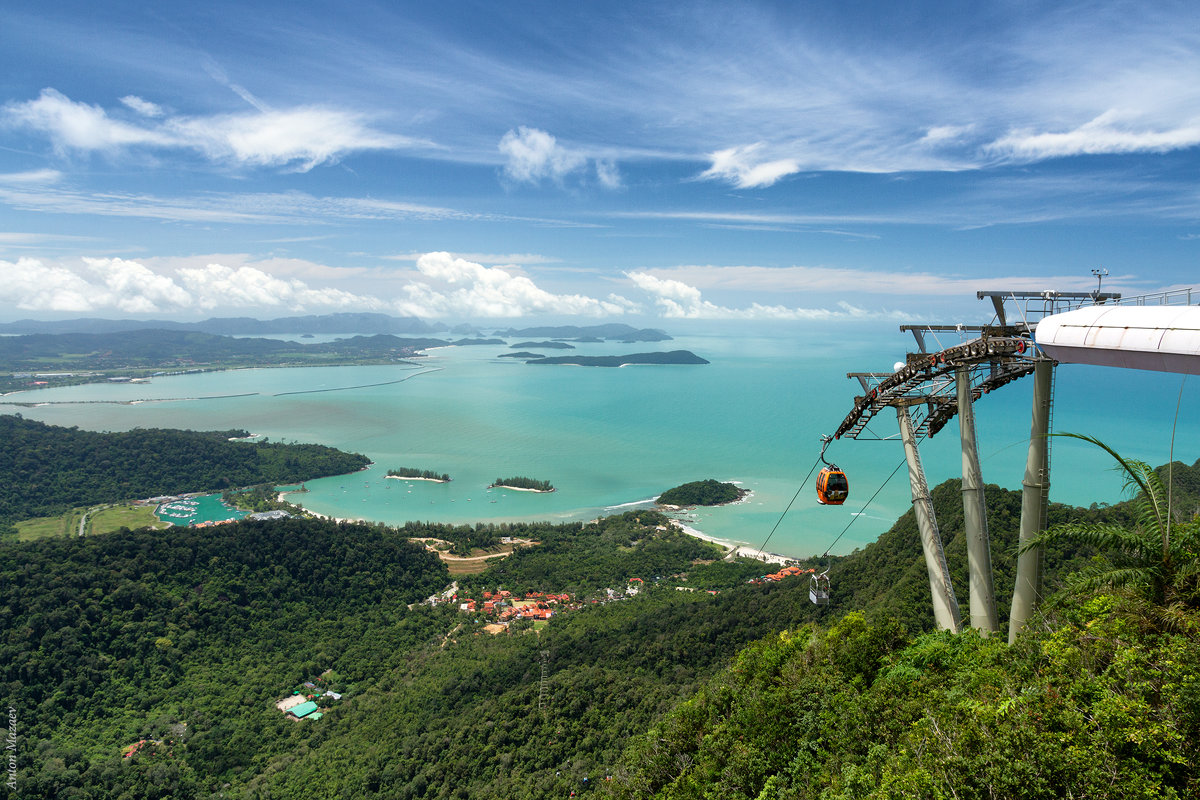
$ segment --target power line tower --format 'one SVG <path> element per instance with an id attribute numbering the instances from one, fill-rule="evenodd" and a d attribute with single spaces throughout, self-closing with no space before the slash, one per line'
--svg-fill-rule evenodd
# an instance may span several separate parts
<path id="1" fill-rule="evenodd" d="M 547 698 L 546 698 L 548 686 L 548 664 L 549 650 L 540 650 L 541 662 L 541 673 L 540 677 L 538 707 L 540 713 L 545 717 L 547 714 Z"/>

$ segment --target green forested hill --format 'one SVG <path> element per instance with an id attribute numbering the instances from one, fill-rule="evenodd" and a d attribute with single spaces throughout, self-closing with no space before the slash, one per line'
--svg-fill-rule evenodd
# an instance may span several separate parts
<path id="1" fill-rule="evenodd" d="M 620 798 L 759 798 L 839 800 L 853 798 L 1194 798 L 1200 793 L 1200 661 L 1196 627 L 1181 631 L 1153 630 L 1112 596 L 1099 596 L 1081 606 L 1062 607 L 1010 647 L 1001 640 L 933 632 L 910 641 L 893 622 L 870 623 L 852 613 L 825 631 L 807 626 L 758 643 L 740 653 L 732 665 L 631 747 L 609 795 Z"/>
<path id="2" fill-rule="evenodd" d="M 177 529 L 46 540 L 0 546 L 0 604 L 5 621 L 0 637 L 0 694 L 18 716 L 18 798 L 206 797 L 226 783 L 237 784 L 258 772 L 270 756 L 301 751 L 319 730 L 286 719 L 272 704 L 298 684 L 332 668 L 331 681 L 351 697 L 405 661 L 414 646 L 438 639 L 447 622 L 428 610 L 409 611 L 408 605 L 443 587 L 449 577 L 436 557 L 381 528 L 298 519 L 241 523 L 203 530 Z M 152 751 L 123 762 L 120 748 L 145 738 L 163 742 Z"/>
<path id="3" fill-rule="evenodd" d="M 1054 797 L 1083 786 L 1077 796 L 1195 796 L 1200 681 L 1195 622 L 1172 630 L 1112 596 L 1064 603 L 1016 648 L 966 635 L 929 634 L 928 588 L 911 511 L 874 544 L 831 563 L 834 603 L 809 605 L 804 578 L 746 585 L 746 577 L 769 568 L 753 562 L 714 562 L 710 545 L 678 535 L 654 512 L 632 512 L 590 524 L 455 527 L 411 523 L 401 530 L 303 520 L 238 524 L 200 531 L 134 532 L 0 545 L 0 686 L 23 726 L 17 773 L 21 797 L 440 798 L 540 798 L 590 794 L 630 797 Z M 477 617 L 448 607 L 408 606 L 449 583 L 444 566 L 402 539 L 427 535 L 480 546 L 502 534 L 541 542 L 460 583 L 460 593 L 495 588 L 581 593 L 639 575 L 647 586 L 637 597 L 557 615 L 536 632 L 486 636 Z M 1007 606 L 1019 503 L 1018 493 L 988 487 L 1000 605 Z M 344 697 L 320 720 L 288 721 L 272 701 L 324 671 Z M 959 483 L 947 481 L 932 494 L 964 609 L 965 576 Z M 1109 508 L 1052 510 L 1053 519 L 1130 519 L 1126 503 Z M 1083 554 L 1058 548 L 1046 556 L 1048 585 L 1055 586 Z M 143 738 L 162 742 L 125 760 L 120 748 Z M 675 591 L 676 586 L 720 589 L 719 595 Z M 1177 464 L 1175 475 L 1186 483 L 1195 473 Z"/>
<path id="4" fill-rule="evenodd" d="M 0 523 L 56 513 L 71 507 L 185 492 L 211 490 L 265 483 L 289 483 L 359 470 L 370 462 L 365 456 L 343 452 L 323 445 L 228 441 L 231 436 L 246 435 L 245 431 L 202 432 L 159 429 L 136 429 L 127 432 L 101 433 L 48 425 L 14 415 L 1 415 L 0 422 Z"/>

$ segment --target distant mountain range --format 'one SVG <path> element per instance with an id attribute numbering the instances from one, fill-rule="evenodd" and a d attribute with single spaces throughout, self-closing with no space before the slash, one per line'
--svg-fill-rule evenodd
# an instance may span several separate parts
<path id="1" fill-rule="evenodd" d="M 304 333 L 319 334 L 426 334 L 447 331 L 446 325 L 432 325 L 414 317 L 398 317 L 377 313 L 336 313 L 332 314 L 285 317 L 272 320 L 260 320 L 248 317 L 214 318 L 198 322 L 182 322 L 167 320 L 117 320 L 94 318 L 48 321 L 26 320 L 0 324 L 0 334 L 47 334 L 80 333 L 100 334 L 147 329 L 189 331 L 223 335 L 238 335 Z"/>

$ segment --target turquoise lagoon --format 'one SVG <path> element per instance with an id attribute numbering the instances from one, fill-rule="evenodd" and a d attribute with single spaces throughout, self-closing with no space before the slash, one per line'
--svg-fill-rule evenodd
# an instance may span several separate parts
<path id="1" fill-rule="evenodd" d="M 7 400 L 47 402 L 35 408 L 0 406 L 0 410 L 56 424 L 103 430 L 157 427 L 208 429 L 242 428 L 279 440 L 321 443 L 367 454 L 375 464 L 363 472 L 313 481 L 291 498 L 321 514 L 398 524 L 410 520 L 446 521 L 581 520 L 649 504 L 659 493 L 682 482 L 710 477 L 738 482 L 753 493 L 742 504 L 696 511 L 686 517 L 691 526 L 726 541 L 762 546 L 793 497 L 796 501 L 766 545 L 768 550 L 798 556 L 822 553 L 841 535 L 832 552 L 847 552 L 872 541 L 911 505 L 905 470 L 888 479 L 903 457 L 894 422 L 883 417 L 873 426 L 881 441 L 835 441 L 827 455 L 850 475 L 851 499 L 842 507 L 819 507 L 807 476 L 818 459 L 820 434 L 833 431 L 851 407 L 858 385 L 844 376 L 848 371 L 889 371 L 913 344 L 892 325 L 824 325 L 795 323 L 750 329 L 732 326 L 652 344 L 577 344 L 578 353 L 597 355 L 686 348 L 713 362 L 706 366 L 632 366 L 618 369 L 527 365 L 519 360 L 496 358 L 509 347 L 475 346 L 434 349 L 417 365 L 244 370 L 156 378 L 150 385 L 98 384 L 12 395 Z M 1132 456 L 1155 464 L 1167 462 L 1177 399 L 1182 398 L 1174 456 L 1191 464 L 1200 454 L 1200 420 L 1197 389 L 1176 375 L 1061 365 L 1055 386 L 1055 430 L 1093 434 Z M 1032 381 L 1023 379 L 987 396 L 976 405 L 984 480 L 1019 489 L 1028 442 Z M 1082 505 L 1119 498 L 1122 484 L 1099 450 L 1074 440 L 1056 439 L 1053 451 L 1052 500 Z M 956 424 L 921 446 L 931 485 L 961 473 Z M 542 495 L 486 488 L 495 478 L 515 475 L 550 480 L 558 491 Z M 413 467 L 451 473 L 451 484 L 384 478 L 392 467 Z"/>

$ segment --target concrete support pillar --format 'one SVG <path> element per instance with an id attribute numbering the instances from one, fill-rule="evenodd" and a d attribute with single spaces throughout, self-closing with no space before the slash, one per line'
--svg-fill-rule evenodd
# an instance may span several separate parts
<path id="1" fill-rule="evenodd" d="M 959 632 L 961 623 L 959 607 L 953 589 L 923 467 L 920 459 L 911 417 L 906 406 L 897 406 L 897 414 L 909 472 L 913 506 L 919 528 L 930 584 L 935 622 L 939 629 Z"/>
<path id="2" fill-rule="evenodd" d="M 1049 487 L 1048 441 L 1054 361 L 1046 359 L 1036 361 L 1034 367 L 1034 384 L 1030 439 L 1023 488 L 1019 543 L 1022 544 L 1045 529 Z M 1012 643 L 1035 610 L 1040 600 L 1042 553 L 1039 548 L 1019 554 L 1010 618 L 1008 642 Z"/>
<path id="3" fill-rule="evenodd" d="M 968 556 L 970 625 L 987 637 L 998 632 L 998 621 L 993 584 L 993 577 L 986 514 L 984 488 L 979 461 L 970 380 L 970 367 L 960 365 L 956 371 L 957 400 L 962 456 L 962 490 L 965 532 Z"/>

